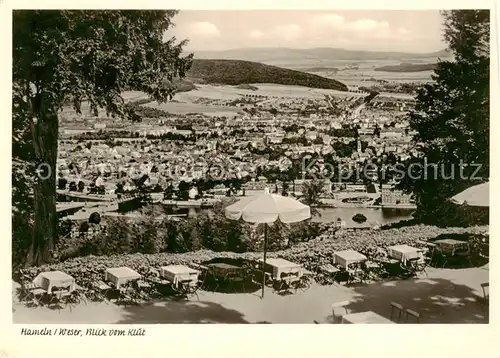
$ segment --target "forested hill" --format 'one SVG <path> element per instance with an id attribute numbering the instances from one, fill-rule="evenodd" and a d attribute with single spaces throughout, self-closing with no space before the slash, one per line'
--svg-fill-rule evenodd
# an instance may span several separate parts
<path id="1" fill-rule="evenodd" d="M 271 83 L 285 85 L 294 85 L 325 89 L 330 89 L 342 91 L 348 91 L 347 86 L 341 82 L 316 75 L 294 70 L 287 69 L 255 62 L 235 60 L 201 59 L 195 59 L 190 70 L 187 72 L 187 78 L 195 82 L 202 83 L 224 84 L 233 85 L 256 83 Z"/>

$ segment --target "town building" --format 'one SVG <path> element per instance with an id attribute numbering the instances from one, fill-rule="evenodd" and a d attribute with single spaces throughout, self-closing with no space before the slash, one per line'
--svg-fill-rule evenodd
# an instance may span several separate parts
<path id="1" fill-rule="evenodd" d="M 395 189 L 393 185 L 383 184 L 381 192 L 381 205 L 387 207 L 410 206 L 414 206 L 413 199 L 412 201 L 411 195 L 403 193 L 402 190 Z"/>

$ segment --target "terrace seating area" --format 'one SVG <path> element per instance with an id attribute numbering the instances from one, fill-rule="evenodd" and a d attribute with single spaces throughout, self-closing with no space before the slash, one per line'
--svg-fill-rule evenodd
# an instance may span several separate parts
<path id="1" fill-rule="evenodd" d="M 352 250 L 347 250 L 335 252 L 330 263 L 321 266 L 318 269 L 317 281 L 322 284 L 344 283 L 348 285 L 355 283 L 365 283 L 378 281 L 391 278 L 408 278 L 418 276 L 425 271 L 430 259 L 425 256 L 425 250 L 405 245 L 391 246 L 385 251 L 366 252 L 365 254 Z"/>
<path id="2" fill-rule="evenodd" d="M 150 289 L 142 288 L 146 297 L 139 297 L 136 304 L 112 295 L 113 284 L 105 281 L 105 269 L 89 276 L 88 283 L 74 275 L 80 303 L 68 305 L 61 302 L 61 308 L 54 312 L 57 306 L 54 302 L 49 306 L 44 302 L 35 309 L 26 299 L 19 303 L 17 294 L 14 298 L 14 323 L 80 323 L 84 324 L 105 323 L 235 323 L 300 323 L 311 324 L 315 319 L 320 323 L 332 324 L 332 316 L 336 316 L 336 323 L 341 323 L 344 315 L 370 311 L 399 324 L 454 323 L 483 323 L 488 321 L 488 304 L 483 299 L 484 295 L 488 296 L 488 271 L 482 268 L 447 270 L 428 267 L 428 277 L 381 281 L 368 284 L 340 285 L 322 285 L 312 280 L 310 288 L 288 295 L 283 295 L 268 286 L 263 300 L 260 294 L 260 282 L 255 283 L 256 290 L 252 293 L 242 292 L 238 285 L 225 293 L 223 289 L 212 291 L 203 284 L 203 273 L 198 274 L 199 287 L 194 295 L 189 293 L 186 297 L 172 289 L 171 282 L 160 277 L 160 265 L 147 274 L 146 269 L 135 271 L 144 275 L 140 281 L 150 283 Z M 92 300 L 90 284 L 94 280 L 96 285 L 94 292 L 103 292 L 97 299 Z M 14 284 L 13 294 L 20 292 L 20 285 Z M 391 302 L 400 305 L 399 310 L 392 307 Z M 138 290 L 141 284 L 131 286 L 133 290 Z M 336 307 L 332 310 L 333 303 L 343 303 Z M 418 313 L 417 318 L 411 311 Z M 156 284 L 160 279 L 163 284 Z M 128 295 L 134 293 L 129 289 Z"/>
<path id="3" fill-rule="evenodd" d="M 44 305 L 48 306 L 49 308 L 60 309 L 67 307 L 71 308 L 81 302 L 81 287 L 76 284 L 74 278 L 63 272 L 57 271 L 39 273 L 32 281 L 26 276 L 22 276 L 20 281 L 19 296 L 20 300 L 24 301 L 29 307 L 36 307 Z"/>
<path id="4" fill-rule="evenodd" d="M 73 277 L 61 271 L 41 272 L 33 281 L 26 275 L 22 276 L 20 287 L 18 294 L 20 301 L 38 306 L 51 306 L 56 300 L 68 304 L 74 302 L 68 298 L 73 297 L 76 303 L 87 302 L 99 302 L 106 301 L 124 305 L 131 304 L 135 305 L 153 299 L 167 296 L 171 297 L 189 299 L 196 296 L 199 289 L 209 292 L 236 293 L 254 292 L 260 288 L 262 263 L 242 260 L 216 259 L 203 264 L 193 263 L 186 265 L 170 265 L 159 267 L 144 268 L 138 272 L 128 267 L 120 267 L 108 268 L 103 272 L 96 271 L 88 272 L 79 279 L 79 286 Z M 303 271 L 301 265 L 295 264 L 282 259 L 271 259 L 266 265 L 270 270 L 268 284 L 278 291 L 307 288 L 305 279 L 306 275 Z"/>
<path id="5" fill-rule="evenodd" d="M 217 258 L 206 262 L 183 265 L 170 265 L 159 267 L 141 267 L 138 272 L 126 267 L 107 268 L 103 271 L 86 272 L 77 283 L 73 277 L 61 271 L 41 272 L 33 280 L 24 276 L 22 280 L 22 296 L 35 305 L 39 305 L 50 296 L 48 303 L 58 301 L 76 301 L 77 297 L 87 297 L 92 301 L 99 301 L 112 296 L 118 301 L 136 303 L 141 299 L 146 300 L 150 297 L 158 297 L 169 295 L 187 298 L 197 294 L 199 289 L 211 292 L 233 293 L 256 292 L 263 281 L 262 274 L 264 270 L 266 285 L 279 294 L 291 294 L 307 290 L 313 281 L 323 285 L 339 284 L 347 286 L 376 282 L 392 279 L 406 279 L 427 276 L 427 267 L 447 268 L 447 263 L 469 265 L 488 258 L 478 257 L 476 247 L 473 256 L 470 242 L 453 238 L 439 238 L 431 241 L 417 241 L 414 246 L 403 244 L 386 247 L 368 248 L 362 252 L 350 249 L 332 252 L 326 259 L 326 263 L 317 267 L 309 267 L 280 258 L 272 257 L 267 259 L 263 268 L 263 260 Z"/>
<path id="6" fill-rule="evenodd" d="M 391 279 L 407 279 L 427 276 L 428 268 L 451 269 L 478 267 L 484 266 L 488 261 L 488 245 L 487 238 L 479 239 L 469 239 L 460 235 L 449 235 L 426 241 L 418 240 L 411 245 L 403 244 L 388 246 L 371 246 L 365 247 L 358 251 L 352 249 L 348 250 L 336 251 L 330 256 L 322 255 L 321 265 L 311 264 L 307 267 L 315 272 L 315 281 L 323 285 L 338 283 L 349 285 L 354 284 L 376 282 Z"/>
<path id="7" fill-rule="evenodd" d="M 157 263 L 150 266 L 132 264 L 127 268 L 127 261 L 120 261 L 125 265 L 117 267 L 106 267 L 101 264 L 94 268 L 75 266 L 67 271 L 63 268 L 50 271 L 34 270 L 21 271 L 17 281 L 19 285 L 17 296 L 23 305 L 29 307 L 44 307 L 61 311 L 67 308 L 71 310 L 89 303 L 111 304 L 123 307 L 142 307 L 158 300 L 165 302 L 204 302 L 214 297 L 246 310 L 239 302 L 250 302 L 260 296 L 264 270 L 266 289 L 266 302 L 281 296 L 291 296 L 286 304 L 294 305 L 308 297 L 319 311 L 319 301 L 345 302 L 331 311 L 336 323 L 356 323 L 380 321 L 375 315 L 397 323 L 436 322 L 438 315 L 425 306 L 441 303 L 450 306 L 450 316 L 459 307 L 468 307 L 474 311 L 474 317 L 464 318 L 465 321 L 488 319 L 489 285 L 487 277 L 487 266 L 479 267 L 475 266 L 469 269 L 482 274 L 481 279 L 473 279 L 478 282 L 474 294 L 464 292 L 465 298 L 459 306 L 442 302 L 444 296 L 451 297 L 456 293 L 439 277 L 461 269 L 442 268 L 442 256 L 447 255 L 447 261 L 458 265 L 461 259 L 466 268 L 469 262 L 475 264 L 487 262 L 487 256 L 483 255 L 480 262 L 473 243 L 456 242 L 435 240 L 415 242 L 411 245 L 404 244 L 357 250 L 341 250 L 322 255 L 320 265 L 302 264 L 279 257 L 268 257 L 264 266 L 262 259 L 220 257 L 207 261 L 170 264 Z M 293 308 L 294 315 L 307 317 L 304 308 Z M 352 295 L 358 293 L 367 298 L 362 306 Z M 402 291 L 403 286 L 409 292 L 414 290 L 417 296 L 412 298 Z M 343 319 L 344 315 L 364 313 Z M 267 315 L 257 321 L 268 321 Z M 379 303 L 380 297 L 384 297 L 385 303 Z"/>

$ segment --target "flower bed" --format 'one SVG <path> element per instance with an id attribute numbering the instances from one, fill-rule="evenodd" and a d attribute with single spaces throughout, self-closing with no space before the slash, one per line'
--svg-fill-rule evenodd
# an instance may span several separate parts
<path id="1" fill-rule="evenodd" d="M 440 235 L 451 234 L 462 234 L 483 235 L 488 233 L 488 226 L 464 228 L 440 228 L 433 226 L 417 225 L 412 227 L 406 227 L 399 229 L 379 230 L 357 231 L 348 231 L 342 230 L 338 231 L 334 234 L 321 236 L 306 243 L 299 244 L 292 248 L 283 251 L 277 252 L 278 255 L 288 260 L 302 264 L 311 269 L 316 266 L 328 263 L 331 259 L 333 252 L 343 250 L 351 249 L 366 254 L 374 253 L 379 249 L 385 249 L 390 246 L 404 244 L 415 246 L 419 240 L 425 241 Z"/>
<path id="2" fill-rule="evenodd" d="M 484 235 L 488 233 L 488 226 L 464 228 L 439 228 L 434 226 L 419 225 L 411 227 L 406 227 L 399 229 L 359 231 L 350 232 L 342 230 L 330 235 L 323 235 L 315 239 L 297 245 L 289 249 L 268 253 L 268 257 L 281 257 L 287 260 L 304 265 L 307 269 L 314 269 L 318 266 L 330 263 L 332 255 L 335 251 L 351 249 L 364 253 L 368 253 L 387 248 L 388 246 L 401 244 L 416 245 L 417 240 L 429 240 L 439 235 L 450 234 L 465 234 Z M 194 252 L 180 253 L 137 254 L 105 256 L 90 256 L 75 258 L 59 263 L 38 267 L 34 267 L 23 271 L 29 276 L 34 278 L 39 272 L 57 270 L 63 271 L 75 277 L 76 281 L 86 276 L 88 272 L 102 273 L 103 278 L 106 268 L 126 266 L 139 272 L 143 272 L 151 267 L 158 267 L 175 264 L 201 263 L 217 258 L 227 258 L 253 260 L 262 258 L 262 252 L 235 253 L 231 252 L 216 252 L 208 250 L 199 250 Z"/>

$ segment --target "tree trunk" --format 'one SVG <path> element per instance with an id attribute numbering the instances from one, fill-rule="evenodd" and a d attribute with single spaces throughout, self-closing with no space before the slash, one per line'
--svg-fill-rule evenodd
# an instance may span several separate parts
<path id="1" fill-rule="evenodd" d="M 27 266 L 40 265 L 51 262 L 56 236 L 57 227 L 56 200 L 56 167 L 58 143 L 58 122 L 57 111 L 50 108 L 44 108 L 43 103 L 37 112 L 40 114 L 36 121 L 32 126 L 33 142 L 35 155 L 34 162 L 36 170 L 34 188 L 34 220 L 32 240 L 26 262 Z"/>

